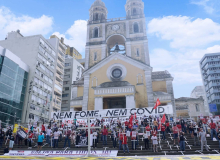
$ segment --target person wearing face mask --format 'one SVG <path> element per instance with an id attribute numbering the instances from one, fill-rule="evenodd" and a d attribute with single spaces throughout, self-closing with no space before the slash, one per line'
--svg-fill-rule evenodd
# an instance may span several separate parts
<path id="1" fill-rule="evenodd" d="M 39 136 L 38 134 L 38 152 L 40 150 L 41 151 L 43 143 L 44 137 L 43 133 L 41 132 Z"/>

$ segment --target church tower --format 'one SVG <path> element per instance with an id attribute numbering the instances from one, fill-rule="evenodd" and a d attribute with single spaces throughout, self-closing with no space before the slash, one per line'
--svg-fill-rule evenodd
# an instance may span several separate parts
<path id="1" fill-rule="evenodd" d="M 125 7 L 126 13 L 126 17 L 122 18 L 117 18 L 107 19 L 108 12 L 106 6 L 102 0 L 96 0 L 92 5 L 89 11 L 90 13 L 90 17 L 88 22 L 87 31 L 87 41 L 85 54 L 85 69 L 87 69 L 94 65 L 103 59 L 107 57 L 116 51 L 120 52 L 120 53 L 147 64 L 150 65 L 149 55 L 148 48 L 148 41 L 147 39 L 146 28 L 144 10 L 144 3 L 140 0 L 127 0 Z"/>
<path id="2" fill-rule="evenodd" d="M 121 108 L 140 108 L 153 107 L 158 97 L 163 105 L 170 105 L 174 106 L 174 98 L 172 84 L 173 78 L 167 71 L 153 72 L 150 62 L 148 47 L 148 42 L 146 30 L 146 21 L 144 13 L 144 4 L 142 0 L 127 0 L 125 5 L 126 17 L 114 18 L 107 18 L 108 12 L 107 8 L 102 0 L 95 0 L 89 11 L 89 19 L 87 25 L 87 36 L 85 54 L 85 71 L 84 71 L 81 79 L 72 85 L 72 98 L 71 107 L 77 110 L 97 110 Z"/>

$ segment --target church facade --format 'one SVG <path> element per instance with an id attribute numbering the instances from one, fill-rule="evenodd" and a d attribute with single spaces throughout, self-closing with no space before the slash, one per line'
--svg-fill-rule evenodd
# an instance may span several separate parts
<path id="1" fill-rule="evenodd" d="M 104 3 L 100 0 L 95 0 L 89 11 L 90 15 L 87 26 L 87 40 L 85 54 L 85 70 L 81 79 L 73 83 L 72 88 L 72 97 L 71 106 L 75 111 L 86 110 L 97 110 L 119 108 L 138 108 L 153 107 L 158 97 L 162 104 L 163 105 L 172 104 L 175 114 L 175 103 L 172 83 L 174 79 L 168 71 L 161 71 L 153 72 L 153 68 L 151 67 L 148 46 L 148 42 L 146 30 L 146 22 L 144 12 L 144 3 L 140 0 L 127 0 L 125 5 L 126 17 L 120 18 L 107 19 L 108 11 Z"/>

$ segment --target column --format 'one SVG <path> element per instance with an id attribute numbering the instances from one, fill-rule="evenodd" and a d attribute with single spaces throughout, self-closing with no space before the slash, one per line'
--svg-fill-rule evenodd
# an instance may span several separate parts
<path id="1" fill-rule="evenodd" d="M 126 107 L 127 109 L 136 108 L 136 104 L 135 100 L 134 95 L 126 95 Z"/>
<path id="2" fill-rule="evenodd" d="M 102 23 L 102 41 L 105 41 L 106 32 L 105 29 L 105 23 Z"/>
<path id="3" fill-rule="evenodd" d="M 103 44 L 101 45 L 102 49 L 102 57 L 100 58 L 104 59 L 106 56 L 106 50 L 107 44 Z"/>
<path id="4" fill-rule="evenodd" d="M 89 75 L 85 75 L 84 78 L 84 84 L 83 99 L 82 110 L 84 111 L 88 110 L 88 106 L 89 92 L 89 87 L 90 75 L 88 74 Z"/>
<path id="5" fill-rule="evenodd" d="M 130 57 L 131 57 L 131 43 L 132 42 L 128 41 L 125 43 L 126 47 L 126 55 Z"/>
<path id="6" fill-rule="evenodd" d="M 148 64 L 150 67 L 150 60 L 149 53 L 148 44 L 148 40 L 145 40 L 144 43 L 144 49 L 145 63 Z"/>
<path id="7" fill-rule="evenodd" d="M 87 70 L 89 66 L 89 46 L 86 46 L 85 53 L 85 70 Z"/>
<path id="8" fill-rule="evenodd" d="M 130 33 L 129 21 L 126 21 L 126 38 L 130 38 L 130 36 L 129 31 Z"/>
<path id="9" fill-rule="evenodd" d="M 148 107 L 154 107 L 154 99 L 153 94 L 152 83 L 152 79 L 151 75 L 152 73 L 152 69 L 147 69 L 149 70 L 145 70 L 145 74 L 146 86 L 148 101 Z"/>
<path id="10" fill-rule="evenodd" d="M 93 109 L 98 110 L 102 110 L 103 108 L 103 97 L 95 97 L 95 108 Z"/>
<path id="11" fill-rule="evenodd" d="M 173 85 L 172 83 L 173 79 L 169 79 L 171 80 L 166 80 L 166 83 L 167 93 L 171 94 L 171 101 L 173 108 L 173 113 L 175 119 L 176 117 L 176 109 L 174 96 Z"/>

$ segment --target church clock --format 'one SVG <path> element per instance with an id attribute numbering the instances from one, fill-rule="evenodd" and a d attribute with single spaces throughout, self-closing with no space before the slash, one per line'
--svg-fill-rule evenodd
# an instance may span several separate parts
<path id="1" fill-rule="evenodd" d="M 113 25 L 112 28 L 112 30 L 116 31 L 120 28 L 119 25 Z"/>

